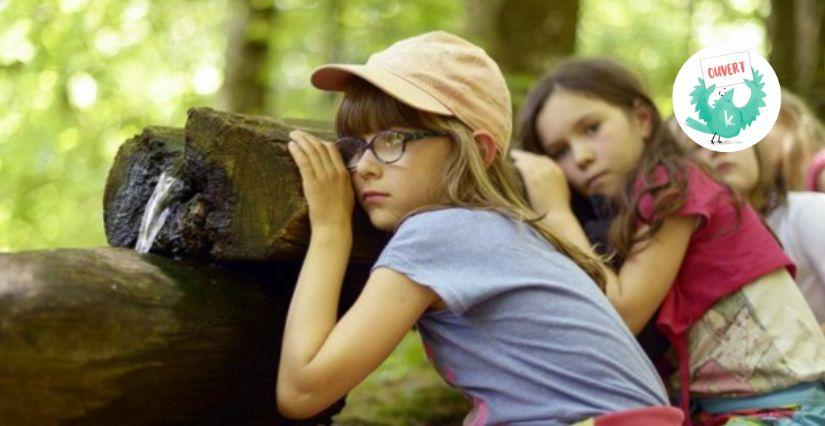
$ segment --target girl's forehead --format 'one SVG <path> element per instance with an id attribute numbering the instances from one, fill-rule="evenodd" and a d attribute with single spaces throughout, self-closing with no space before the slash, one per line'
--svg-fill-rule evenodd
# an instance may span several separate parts
<path id="1" fill-rule="evenodd" d="M 593 111 L 609 109 L 616 107 L 597 97 L 577 92 L 566 90 L 557 90 L 546 100 L 544 110 L 551 110 L 555 114 L 571 116 L 578 115 L 583 115 Z"/>
<path id="2" fill-rule="evenodd" d="M 355 135 L 366 140 L 369 140 L 380 133 L 393 131 L 400 132 L 411 132 L 416 130 L 410 126 L 398 125 L 385 126 L 387 127 L 374 130 L 368 130 L 368 133 L 366 133 Z"/>
<path id="3" fill-rule="evenodd" d="M 539 113 L 537 120 L 538 131 L 546 143 L 552 143 L 563 136 L 583 120 L 591 116 L 602 114 L 609 112 L 611 108 L 617 108 L 600 99 L 569 91 L 558 90 L 549 97 Z"/>

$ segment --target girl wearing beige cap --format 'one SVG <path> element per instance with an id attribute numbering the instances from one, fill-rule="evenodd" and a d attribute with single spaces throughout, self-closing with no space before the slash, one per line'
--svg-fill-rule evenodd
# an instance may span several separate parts
<path id="1" fill-rule="evenodd" d="M 401 41 L 370 57 L 365 65 L 327 65 L 313 72 L 312 81 L 317 88 L 345 92 L 335 122 L 340 139 L 334 144 L 301 132 L 292 133 L 289 149 L 301 173 L 312 229 L 311 240 L 290 306 L 283 339 L 276 393 L 279 410 L 288 417 L 307 419 L 348 393 L 386 358 L 412 326 L 417 324 L 429 359 L 445 381 L 462 392 L 474 406 L 464 424 L 565 425 L 597 417 L 588 424 L 668 425 L 680 423 L 682 413 L 667 406 L 664 389 L 650 362 L 599 289 L 603 279 L 596 260 L 556 237 L 524 204 L 505 173 L 505 156 L 511 132 L 510 96 L 500 70 L 481 48 L 445 32 L 433 32 Z M 342 318 L 337 318 L 339 295 L 352 241 L 351 218 L 355 198 L 375 227 L 394 234 L 375 264 L 360 297 Z"/>

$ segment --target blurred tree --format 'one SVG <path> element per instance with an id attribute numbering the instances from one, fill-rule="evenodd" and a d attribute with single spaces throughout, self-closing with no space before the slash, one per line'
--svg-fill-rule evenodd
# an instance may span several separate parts
<path id="1" fill-rule="evenodd" d="M 518 105 L 536 77 L 544 73 L 560 60 L 574 54 L 579 8 L 579 0 L 559 0 L 555 1 L 531 0 L 505 1 L 501 0 L 467 0 L 467 34 L 481 44 L 498 63 L 507 77 L 513 96 L 514 103 Z"/>
<path id="2" fill-rule="evenodd" d="M 230 4 L 234 12 L 229 20 L 228 41 L 226 52 L 225 78 L 221 93 L 224 109 L 238 113 L 260 114 L 265 113 L 274 115 L 275 111 L 265 105 L 267 90 L 271 85 L 267 71 L 269 58 L 273 54 L 269 35 L 278 29 L 275 23 L 277 11 L 272 2 L 256 0 L 232 0 Z"/>
<path id="3" fill-rule="evenodd" d="M 338 0 L 327 0 L 326 17 L 325 54 L 327 63 L 341 63 L 343 59 L 344 34 L 342 26 L 342 18 L 344 11 L 345 2 Z M 332 103 L 335 98 L 336 94 L 328 91 L 327 96 L 329 102 Z"/>
<path id="4" fill-rule="evenodd" d="M 227 0 L 201 0 L 196 9 L 181 1 L 155 2 L 144 0 L 74 0 L 0 1 L 0 251 L 35 249 L 54 247 L 83 247 L 105 245 L 102 218 L 102 190 L 111 161 L 120 144 L 149 124 L 182 126 L 190 105 L 217 106 L 215 96 L 223 77 Z"/>
<path id="5" fill-rule="evenodd" d="M 821 119 L 825 119 L 825 0 L 771 0 L 772 12 L 768 20 L 769 35 L 772 47 L 770 57 L 770 62 L 777 74 L 781 85 L 790 89 L 805 98 Z"/>

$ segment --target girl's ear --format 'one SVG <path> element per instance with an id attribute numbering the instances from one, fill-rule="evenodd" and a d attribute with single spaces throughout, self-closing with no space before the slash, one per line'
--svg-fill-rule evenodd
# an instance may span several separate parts
<path id="1" fill-rule="evenodd" d="M 633 116 L 639 124 L 640 128 L 640 132 L 643 139 L 646 139 L 650 137 L 652 133 L 652 119 L 653 121 L 652 113 L 649 106 L 644 103 L 640 99 L 636 99 L 633 104 Z"/>
<path id="2" fill-rule="evenodd" d="M 487 130 L 479 130 L 473 133 L 473 136 L 478 146 L 485 164 L 485 166 L 489 166 L 495 157 L 497 149 L 497 146 L 493 137 Z"/>

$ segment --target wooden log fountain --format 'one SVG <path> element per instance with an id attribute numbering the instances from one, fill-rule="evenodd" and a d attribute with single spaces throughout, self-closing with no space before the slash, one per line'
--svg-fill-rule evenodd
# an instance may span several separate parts
<path id="1" fill-rule="evenodd" d="M 342 400 L 314 418 L 296 423 L 279 416 L 275 402 L 275 385 L 282 332 L 289 301 L 310 234 L 300 176 L 285 147 L 289 131 L 297 127 L 328 139 L 333 136 L 326 127 L 314 122 L 290 122 L 193 107 L 183 129 L 150 127 L 121 146 L 107 178 L 103 203 L 105 230 L 110 247 L 23 252 L 0 255 L 0 425 L 111 424 L 233 425 L 326 424 L 343 406 Z M 352 257 L 341 295 L 340 314 L 353 304 L 366 280 L 370 264 L 385 243 L 388 236 L 371 227 L 365 214 L 356 208 Z M 157 228 L 157 236 L 145 238 L 148 255 L 134 251 L 141 229 Z M 146 210 L 156 213 L 144 222 Z"/>
<path id="2" fill-rule="evenodd" d="M 332 135 L 317 123 L 281 121 L 198 108 L 190 110 L 185 129 L 151 127 L 122 145 L 110 171 L 104 195 L 104 221 L 110 248 L 70 249 L 0 254 L 0 425 L 95 424 L 195 424 L 200 425 L 325 424 L 342 408 L 343 400 L 315 418 L 295 423 L 278 415 L 275 402 L 275 386 L 281 338 L 287 307 L 310 234 L 299 174 L 285 147 L 290 129 L 299 128 L 329 139 Z M 341 295 L 341 314 L 355 300 L 366 279 L 368 268 L 387 238 L 371 226 L 362 211 L 355 212 L 353 257 Z M 156 237 L 148 243 L 150 255 L 134 252 L 145 210 L 154 196 L 157 210 L 166 212 Z M 174 177 L 166 191 L 158 191 L 158 179 L 165 173 Z"/>
<path id="3" fill-rule="evenodd" d="M 173 174 L 178 180 L 170 190 L 171 203 L 167 223 L 160 231 L 152 246 L 152 252 L 179 258 L 196 258 L 220 261 L 260 261 L 296 259 L 302 255 L 308 243 L 309 231 L 306 203 L 301 190 L 300 176 L 286 148 L 289 130 L 300 128 L 330 141 L 334 136 L 320 123 L 307 121 L 297 123 L 217 111 L 206 108 L 194 108 L 189 111 L 185 129 L 148 128 L 140 135 L 128 141 L 120 148 L 110 172 L 104 195 L 104 221 L 109 244 L 121 247 L 135 247 L 143 212 L 163 171 Z M 386 241 L 386 236 L 373 228 L 362 210 L 355 209 L 352 262 L 371 263 Z"/>

